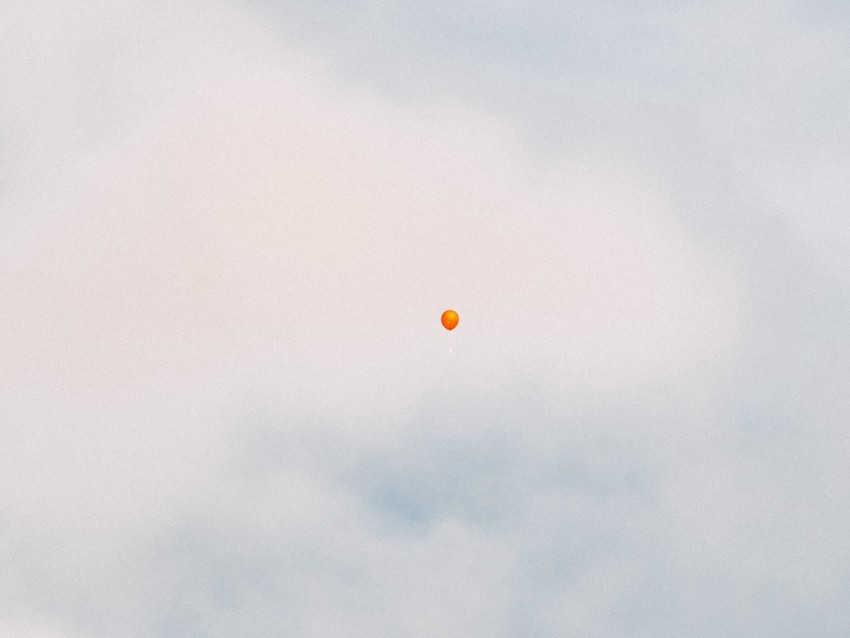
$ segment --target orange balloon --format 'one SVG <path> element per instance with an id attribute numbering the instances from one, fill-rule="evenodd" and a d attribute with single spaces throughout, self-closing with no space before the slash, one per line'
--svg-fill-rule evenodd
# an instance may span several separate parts
<path id="1" fill-rule="evenodd" d="M 453 310 L 447 310 L 442 313 L 441 322 L 444 328 L 448 330 L 452 330 L 458 325 L 459 321 L 459 316 L 457 312 Z"/>

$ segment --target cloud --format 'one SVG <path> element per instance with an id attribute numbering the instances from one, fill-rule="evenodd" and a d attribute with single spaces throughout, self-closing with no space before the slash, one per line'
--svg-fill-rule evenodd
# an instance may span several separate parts
<path id="1" fill-rule="evenodd" d="M 565 11 L 541 2 L 515 28 L 511 3 L 487 12 L 430 5 L 419 12 L 315 9 L 218 3 L 201 8 L 107 3 L 14 6 L 0 48 L 4 77 L 19 90 L 0 99 L 3 130 L 0 361 L 0 460 L 0 528 L 2 620 L 64 635 L 459 635 L 780 634 L 788 629 L 840 636 L 848 621 L 839 606 L 845 590 L 846 469 L 843 314 L 848 299 L 840 250 L 815 261 L 816 225 L 804 223 L 805 193 L 830 176 L 818 162 L 797 174 L 769 145 L 783 125 L 754 126 L 766 95 L 802 87 L 758 43 L 792 37 L 791 56 L 831 73 L 836 40 L 808 50 L 817 26 L 790 27 L 781 11 L 769 27 L 727 32 L 734 11 L 704 25 L 697 14 Z M 818 210 L 830 219 L 844 192 L 833 178 Z M 449 339 L 437 320 L 447 305 L 459 309 L 462 323 Z M 731 88 L 759 78 L 764 65 L 776 72 L 742 96 Z M 641 34 L 651 26 L 674 51 L 654 49 Z M 567 54 L 577 63 L 564 70 L 547 53 Z M 636 68 L 649 71 L 650 88 L 629 77 Z M 512 86 L 537 59 L 545 63 Z M 823 154 L 840 165 L 840 148 Z M 529 55 L 511 63 L 524 42 Z M 542 153 L 534 140 L 554 139 Z"/>

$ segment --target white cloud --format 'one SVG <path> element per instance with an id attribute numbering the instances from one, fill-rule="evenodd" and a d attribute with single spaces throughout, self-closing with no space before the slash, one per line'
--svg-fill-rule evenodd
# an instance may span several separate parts
<path id="1" fill-rule="evenodd" d="M 20 92 L 2 96 L 0 113 L 13 161 L 4 163 L 0 284 L 4 301 L 0 325 L 0 404 L 0 538 L 14 567 L 1 581 L 15 617 L 44 616 L 90 635 L 237 635 L 275 625 L 294 635 L 499 635 L 630 632 L 681 633 L 683 616 L 712 621 L 708 600 L 729 612 L 731 632 L 763 622 L 777 600 L 791 609 L 828 610 L 845 576 L 826 556 L 847 553 L 840 520 L 822 509 L 840 501 L 846 464 L 835 456 L 813 481 L 833 494 L 807 503 L 804 489 L 771 485 L 788 465 L 775 446 L 760 455 L 732 450 L 743 434 L 735 412 L 754 403 L 728 379 L 750 352 L 757 293 L 740 253 L 698 237 L 682 222 L 664 165 L 639 165 L 631 151 L 602 161 L 588 140 L 545 165 L 528 155 L 523 123 L 447 92 L 422 103 L 399 103 L 279 44 L 259 13 L 237 4 L 126 7 L 105 3 L 61 7 L 19 4 L 0 49 L 3 74 Z M 450 337 L 438 327 L 439 313 L 449 305 L 461 311 L 461 325 Z M 824 390 L 823 418 L 835 420 L 842 395 Z M 788 577 L 772 550 L 801 568 Z M 756 401 L 762 420 L 774 414 Z M 811 520 L 831 520 L 812 533 Z"/>
<path id="2" fill-rule="evenodd" d="M 28 623 L 14 624 L 16 623 L 4 623 L 0 625 L 0 637 L 5 638 L 70 638 L 71 635 L 61 630 L 45 628 L 32 625 Z"/>

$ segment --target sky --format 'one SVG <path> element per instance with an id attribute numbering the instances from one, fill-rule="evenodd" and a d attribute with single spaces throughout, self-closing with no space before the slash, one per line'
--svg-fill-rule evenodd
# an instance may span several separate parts
<path id="1" fill-rule="evenodd" d="M 840 2 L 557 2 L 553 0 L 448 2 L 213 0 L 205 2 L 9 1 L 0 16 L 0 638 L 323 636 L 485 637 L 846 636 L 850 631 L 850 219 L 850 80 L 850 11 Z M 445 308 L 458 310 L 461 324 L 449 334 L 438 321 Z"/>

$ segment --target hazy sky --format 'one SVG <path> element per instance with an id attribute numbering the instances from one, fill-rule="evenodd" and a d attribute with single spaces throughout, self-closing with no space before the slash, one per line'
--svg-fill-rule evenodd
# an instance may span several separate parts
<path id="1" fill-rule="evenodd" d="M 361 1 L 10 1 L 0 9 L 0 637 L 35 638 L 218 636 L 373 637 L 848 636 L 850 618 L 850 12 L 841 2 L 642 3 L 527 1 L 401 3 Z M 438 322 L 444 308 L 458 309 L 461 324 L 450 336 Z"/>

